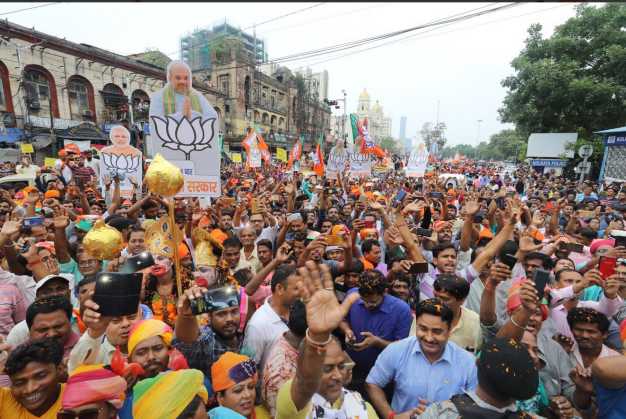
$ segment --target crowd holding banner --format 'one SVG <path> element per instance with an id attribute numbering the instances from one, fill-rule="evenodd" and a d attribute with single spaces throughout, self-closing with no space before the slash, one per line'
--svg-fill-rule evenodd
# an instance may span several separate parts
<path id="1" fill-rule="evenodd" d="M 5 184 L 0 193 L 0 418 L 121 419 L 245 418 L 249 419 L 478 418 L 626 418 L 626 230 L 626 188 L 621 183 L 584 183 L 534 171 L 523 163 L 506 173 L 501 163 L 466 160 L 440 161 L 421 144 L 406 158 L 388 155 L 368 133 L 366 120 L 352 118 L 354 144 L 335 144 L 325 157 L 321 139 L 307 156 L 301 140 L 277 153 L 274 163 L 264 137 L 252 126 L 241 141 L 246 156 L 222 160 L 216 135 L 217 115 L 205 98 L 191 88 L 191 73 L 184 63 L 174 62 L 167 69 L 168 84 L 152 97 L 150 114 L 153 130 L 147 144 L 150 161 L 130 144 L 130 133 L 122 126 L 111 127 L 111 144 L 96 155 L 68 143 L 55 161 L 39 167 L 25 154 L 18 165 L 3 163 L 4 173 L 34 173 L 34 185 Z"/>

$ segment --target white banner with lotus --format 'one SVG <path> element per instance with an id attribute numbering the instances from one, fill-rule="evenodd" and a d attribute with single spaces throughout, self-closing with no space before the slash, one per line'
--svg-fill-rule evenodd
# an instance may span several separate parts
<path id="1" fill-rule="evenodd" d="M 184 170 L 185 186 L 177 196 L 194 196 L 217 197 L 221 196 L 220 173 L 221 156 L 217 132 L 219 126 L 217 113 L 202 94 L 192 87 L 191 69 L 183 62 L 173 60 L 167 67 L 167 82 L 164 88 L 152 94 L 150 105 L 150 137 L 147 143 L 147 152 L 151 157 L 159 153 L 168 161 Z M 188 172 L 191 165 L 191 173 Z"/>
<path id="2" fill-rule="evenodd" d="M 112 127 L 109 134 L 111 145 L 104 148 L 100 151 L 99 168 L 100 166 L 100 186 L 104 196 L 106 192 L 107 185 L 109 185 L 109 192 L 112 196 L 112 190 L 114 178 L 118 177 L 120 181 L 120 194 L 122 198 L 132 198 L 134 188 L 140 193 L 142 186 L 142 172 L 143 168 L 141 151 L 130 145 L 130 133 L 125 127 L 118 125 Z"/>

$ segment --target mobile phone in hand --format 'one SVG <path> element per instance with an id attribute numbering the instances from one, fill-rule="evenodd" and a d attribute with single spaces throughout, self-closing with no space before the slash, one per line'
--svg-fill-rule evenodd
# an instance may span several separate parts
<path id="1" fill-rule="evenodd" d="M 550 279 L 550 275 L 548 271 L 541 269 L 535 269 L 533 276 L 533 281 L 535 285 L 535 289 L 536 289 L 540 300 L 543 298 L 546 285 L 548 284 Z"/>
<path id="2" fill-rule="evenodd" d="M 501 255 L 500 259 L 502 263 L 503 263 L 508 266 L 511 271 L 514 267 L 517 262 L 517 258 L 513 255 L 507 253 L 502 255 Z"/>
<path id="3" fill-rule="evenodd" d="M 608 257 L 604 256 L 600 258 L 599 265 L 599 270 L 601 274 L 602 278 L 606 280 L 609 277 L 615 274 L 615 268 L 617 263 L 617 259 L 613 257 Z"/>
<path id="4" fill-rule="evenodd" d="M 582 244 L 576 243 L 561 243 L 560 248 L 566 250 L 570 252 L 581 253 L 584 251 L 584 247 Z"/>
<path id="5" fill-rule="evenodd" d="M 415 229 L 415 234 L 418 236 L 427 237 L 431 237 L 432 235 L 432 229 L 418 228 Z"/>
<path id="6" fill-rule="evenodd" d="M 409 270 L 409 273 L 413 275 L 428 273 L 428 263 L 424 262 L 417 262 L 412 264 Z"/>

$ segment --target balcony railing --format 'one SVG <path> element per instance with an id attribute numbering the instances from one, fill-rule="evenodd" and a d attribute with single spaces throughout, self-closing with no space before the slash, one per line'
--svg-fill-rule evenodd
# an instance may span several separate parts
<path id="1" fill-rule="evenodd" d="M 275 103 L 273 106 L 268 98 L 255 98 L 253 101 L 253 105 L 269 111 L 286 115 L 287 113 L 287 106 L 283 104 Z"/>

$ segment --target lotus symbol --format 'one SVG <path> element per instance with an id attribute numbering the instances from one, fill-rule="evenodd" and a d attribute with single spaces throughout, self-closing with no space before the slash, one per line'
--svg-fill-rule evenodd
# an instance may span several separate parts
<path id="1" fill-rule="evenodd" d="M 105 167 L 109 170 L 111 177 L 118 175 L 122 178 L 127 177 L 132 174 L 136 174 L 141 162 L 141 155 L 116 154 L 102 153 L 102 157 Z"/>
<path id="2" fill-rule="evenodd" d="M 217 118 L 210 118 L 203 120 L 201 116 L 195 117 L 191 121 L 185 117 L 178 120 L 170 116 L 164 118 L 157 116 L 151 116 L 154 124 L 156 135 L 162 142 L 162 146 L 174 150 L 183 152 L 186 160 L 190 160 L 191 153 L 195 151 L 201 151 L 212 147 L 211 143 L 214 137 L 214 125 Z"/>

